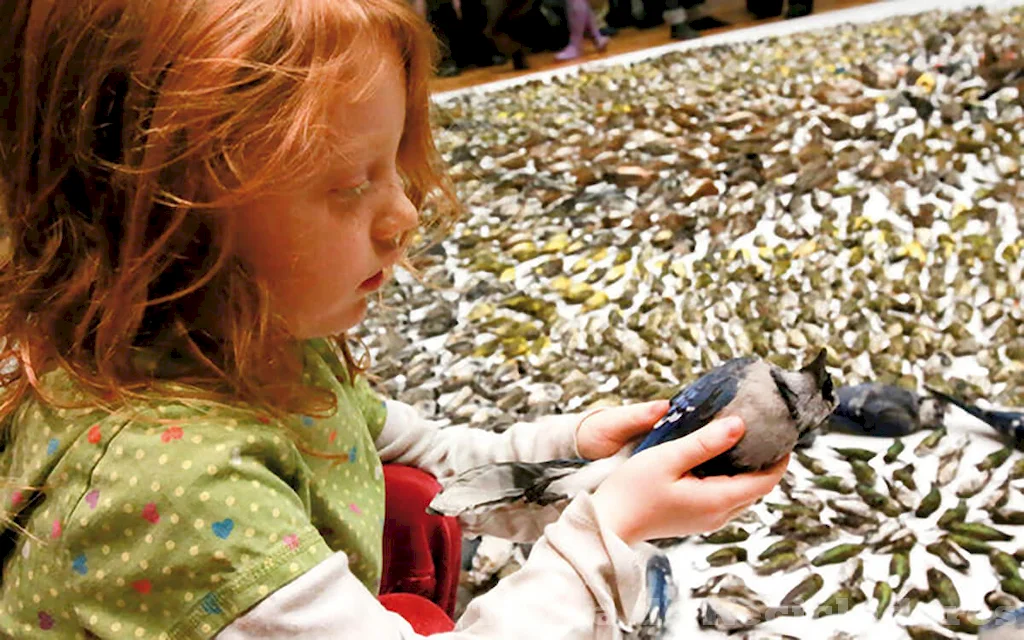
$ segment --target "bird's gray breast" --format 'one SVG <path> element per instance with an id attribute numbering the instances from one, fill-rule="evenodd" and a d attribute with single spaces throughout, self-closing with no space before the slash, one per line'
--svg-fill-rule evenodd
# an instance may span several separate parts
<path id="1" fill-rule="evenodd" d="M 722 417 L 735 416 L 742 418 L 746 426 L 745 434 L 730 455 L 735 462 L 747 467 L 758 468 L 769 466 L 794 447 L 799 434 L 795 425 L 770 373 L 770 366 L 761 360 L 748 368 L 746 377 L 738 387 L 736 398 L 718 415 Z"/>

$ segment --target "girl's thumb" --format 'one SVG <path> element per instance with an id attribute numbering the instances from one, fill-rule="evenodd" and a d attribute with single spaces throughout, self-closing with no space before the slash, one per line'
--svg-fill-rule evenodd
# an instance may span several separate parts
<path id="1" fill-rule="evenodd" d="M 653 447 L 648 451 L 655 452 L 662 457 L 653 463 L 663 465 L 681 477 L 695 467 L 727 451 L 740 440 L 746 428 L 740 417 L 727 417 L 712 422 L 685 437 Z"/>

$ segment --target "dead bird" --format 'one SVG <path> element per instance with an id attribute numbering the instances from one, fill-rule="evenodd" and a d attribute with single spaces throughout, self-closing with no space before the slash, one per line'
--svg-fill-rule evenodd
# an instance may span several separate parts
<path id="1" fill-rule="evenodd" d="M 754 593 L 739 576 L 731 573 L 723 573 L 710 578 L 701 586 L 691 589 L 691 596 L 695 598 L 703 598 L 714 594 L 723 595 L 749 596 Z"/>
<path id="2" fill-rule="evenodd" d="M 933 429 L 941 426 L 945 411 L 943 403 L 934 398 L 924 397 L 899 386 L 879 383 L 865 383 L 857 385 L 840 387 L 837 392 L 839 404 L 826 424 L 827 430 L 870 436 L 895 438 L 910 435 L 922 429 Z"/>
<path id="3" fill-rule="evenodd" d="M 756 573 L 762 576 L 771 575 L 780 571 L 785 571 L 790 572 L 802 567 L 807 566 L 807 561 L 802 553 L 792 552 L 785 552 L 773 556 L 761 564 L 754 567 Z"/>
<path id="4" fill-rule="evenodd" d="M 814 618 L 818 618 L 832 615 L 845 613 L 857 605 L 868 600 L 863 591 L 858 587 L 851 588 L 846 586 L 841 586 L 820 604 L 816 608 L 814 614 Z"/>
<path id="5" fill-rule="evenodd" d="M 933 483 L 929 493 L 924 496 L 918 505 L 915 511 L 915 515 L 919 518 L 926 518 L 936 511 L 941 505 L 941 493 L 937 484 Z"/>
<path id="6" fill-rule="evenodd" d="M 993 474 L 993 469 L 984 470 L 970 469 L 960 483 L 956 491 L 957 497 L 964 498 L 969 498 L 975 496 L 988 486 Z"/>
<path id="7" fill-rule="evenodd" d="M 831 564 L 835 564 L 843 562 L 860 554 L 864 549 L 866 545 L 851 543 L 843 543 L 822 552 L 816 556 L 811 560 L 811 564 L 817 567 Z"/>
<path id="8" fill-rule="evenodd" d="M 660 637 L 665 633 L 669 609 L 676 600 L 678 595 L 678 588 L 673 578 L 672 569 L 668 559 L 664 554 L 655 553 L 647 560 L 646 571 L 646 579 L 649 602 L 647 612 L 636 630 L 636 640 L 646 640 Z"/>
<path id="9" fill-rule="evenodd" d="M 493 463 L 474 468 L 443 482 L 443 487 L 428 506 L 428 513 L 456 516 L 472 511 L 485 512 L 512 503 L 542 506 L 570 499 L 581 492 L 593 490 L 629 457 L 650 447 L 691 434 L 717 418 L 735 416 L 743 418 L 747 428 L 741 440 L 729 450 L 691 470 L 697 476 L 730 475 L 769 467 L 791 451 L 801 433 L 817 428 L 834 409 L 836 401 L 830 376 L 825 368 L 827 353 L 823 348 L 811 363 L 797 371 L 784 370 L 763 360 L 748 357 L 733 359 L 705 374 L 673 397 L 668 412 L 637 445 L 624 447 L 618 454 L 600 460 L 566 459 L 532 463 L 520 462 Z"/>
<path id="10" fill-rule="evenodd" d="M 947 434 L 947 430 L 945 425 L 938 427 L 924 438 L 914 449 L 914 454 L 919 457 L 923 456 L 931 452 Z"/>
<path id="11" fill-rule="evenodd" d="M 960 597 L 953 582 L 947 575 L 937 568 L 932 567 L 927 570 L 927 579 L 930 590 L 943 607 L 950 608 L 956 608 L 960 606 Z"/>
<path id="12" fill-rule="evenodd" d="M 890 497 L 905 509 L 909 511 L 915 509 L 918 503 L 919 496 L 913 491 L 901 484 L 893 482 L 886 478 L 884 481 L 887 486 Z"/>
<path id="13" fill-rule="evenodd" d="M 956 550 L 956 549 L 947 539 L 940 539 L 929 544 L 925 547 L 927 551 L 940 559 L 946 565 L 962 573 L 966 574 L 970 568 L 970 563 L 968 559 Z"/>
<path id="14" fill-rule="evenodd" d="M 936 483 L 940 486 L 945 486 L 951 482 L 957 475 L 964 452 L 969 442 L 969 438 L 962 436 L 951 442 L 945 448 L 943 452 L 939 454 L 940 457 L 938 469 L 936 473 Z"/>
<path id="15" fill-rule="evenodd" d="M 891 602 L 893 594 L 893 589 L 887 582 L 881 581 L 877 581 L 873 592 L 873 596 L 878 602 L 876 607 L 875 616 L 876 620 L 880 620 Z"/>
<path id="16" fill-rule="evenodd" d="M 909 553 L 906 551 L 901 551 L 893 554 L 890 560 L 889 569 L 890 577 L 895 576 L 898 580 L 897 585 L 893 588 L 897 591 L 901 589 L 909 577 L 910 573 Z"/>
<path id="17" fill-rule="evenodd" d="M 955 640 L 955 638 L 935 629 L 921 625 L 911 625 L 904 628 L 907 632 L 911 640 Z"/>
<path id="18" fill-rule="evenodd" d="M 781 607 L 796 607 L 803 604 L 817 593 L 824 586 L 824 580 L 820 574 L 812 573 L 794 587 L 781 599 Z"/>
<path id="19" fill-rule="evenodd" d="M 964 400 L 929 387 L 925 388 L 936 397 L 957 407 L 992 427 L 1002 437 L 1011 442 L 1016 449 L 1024 451 L 1024 411 L 1007 409 L 1005 410 L 985 409 L 969 403 Z"/>
<path id="20" fill-rule="evenodd" d="M 947 614 L 944 623 L 944 627 L 949 630 L 972 635 L 977 635 L 981 628 L 989 621 L 980 617 L 977 612 L 960 610 Z"/>
<path id="21" fill-rule="evenodd" d="M 762 601 L 753 598 L 727 595 L 712 595 L 702 601 L 698 610 L 698 624 L 703 628 L 711 628 L 721 631 L 731 632 L 750 629 L 763 622 L 767 607 Z"/>
<path id="22" fill-rule="evenodd" d="M 916 586 L 911 587 L 895 605 L 894 610 L 900 614 L 908 617 L 920 603 L 930 602 L 935 599 L 935 594 L 929 589 Z"/>

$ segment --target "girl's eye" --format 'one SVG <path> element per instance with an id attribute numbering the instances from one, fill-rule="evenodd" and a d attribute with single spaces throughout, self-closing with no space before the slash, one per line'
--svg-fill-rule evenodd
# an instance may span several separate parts
<path id="1" fill-rule="evenodd" d="M 356 186 L 340 189 L 332 189 L 331 191 L 332 195 L 349 198 L 362 196 L 364 194 L 368 191 L 371 185 L 369 180 L 366 180 Z"/>
<path id="2" fill-rule="evenodd" d="M 366 180 L 358 185 L 347 190 L 353 195 L 356 196 L 360 196 L 370 189 L 370 181 Z"/>

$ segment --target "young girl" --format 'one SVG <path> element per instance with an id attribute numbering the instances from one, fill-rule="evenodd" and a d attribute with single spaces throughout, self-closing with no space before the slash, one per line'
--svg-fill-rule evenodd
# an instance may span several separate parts
<path id="1" fill-rule="evenodd" d="M 0 111 L 0 190 L 10 246 L 0 278 L 0 335 L 4 336 L 0 503 L 5 530 L 0 542 L 0 635 L 22 638 L 416 638 L 408 624 L 377 602 L 383 515 L 382 460 L 416 465 L 441 478 L 492 461 L 607 456 L 650 427 L 668 406 L 659 402 L 514 426 L 501 435 L 463 428 L 439 429 L 402 404 L 378 400 L 345 348 L 344 332 L 362 320 L 368 299 L 398 264 L 428 197 L 441 224 L 454 212 L 431 138 L 426 91 L 434 45 L 427 27 L 402 0 L 9 0 L 0 6 Z M 737 442 L 743 424 L 720 422 L 694 436 L 635 455 L 592 495 L 579 495 L 545 528 L 525 567 L 471 605 L 451 637 L 612 638 L 644 612 L 643 569 L 630 545 L 643 540 L 714 529 L 774 487 L 783 469 L 740 477 L 697 480 L 685 472 Z M 532 535 L 513 517 L 466 524 L 467 529 L 524 538 Z"/>

